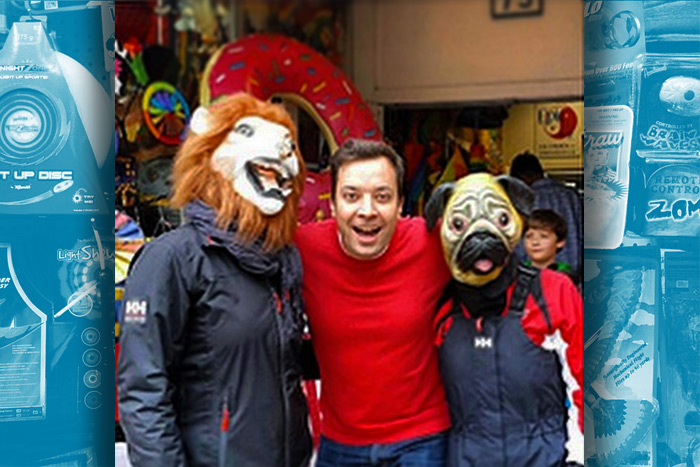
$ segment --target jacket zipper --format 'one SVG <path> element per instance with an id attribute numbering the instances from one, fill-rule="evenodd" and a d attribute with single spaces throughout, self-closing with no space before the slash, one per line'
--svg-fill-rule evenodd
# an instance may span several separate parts
<path id="1" fill-rule="evenodd" d="M 493 329 L 494 335 L 493 335 L 495 362 L 495 368 L 497 384 L 497 390 L 499 406 L 501 416 L 499 420 L 499 424 L 501 433 L 501 439 L 506 440 L 505 429 L 503 421 L 503 414 L 505 413 L 504 406 L 504 396 L 502 390 L 500 366 L 500 356 L 497 344 L 500 330 L 501 320 L 498 319 L 493 322 Z M 508 455 L 506 451 L 506 447 L 505 444 L 502 448 L 503 467 L 507 466 Z"/>
<path id="2" fill-rule="evenodd" d="M 230 413 L 228 403 L 229 400 L 228 389 L 224 396 L 221 414 L 220 439 L 219 467 L 225 467 L 227 458 L 228 431 L 230 420 Z"/>
<path id="3" fill-rule="evenodd" d="M 289 412 L 289 404 L 286 393 L 286 386 L 284 376 L 284 350 L 282 328 L 281 324 L 283 308 L 284 306 L 280 296 L 272 285 L 270 288 L 276 305 L 275 322 L 278 339 L 280 368 L 279 369 L 279 375 L 284 415 L 283 434 L 284 456 L 284 466 L 290 467 L 290 458 L 288 434 L 290 417 Z"/>

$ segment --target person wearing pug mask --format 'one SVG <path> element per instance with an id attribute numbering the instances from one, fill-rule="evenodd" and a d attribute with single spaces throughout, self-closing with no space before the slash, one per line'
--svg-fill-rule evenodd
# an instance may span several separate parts
<path id="1" fill-rule="evenodd" d="M 445 259 L 454 278 L 445 289 L 434 323 L 442 373 L 452 421 L 452 429 L 448 443 L 448 466 L 543 467 L 583 463 L 583 396 L 583 306 L 581 296 L 567 276 L 550 270 L 539 270 L 519 264 L 512 252 L 522 236 L 523 218 L 531 211 L 534 195 L 527 185 L 515 178 L 476 174 L 437 188 L 425 208 L 428 225 L 432 229 L 442 217 L 440 231 Z M 573 395 L 567 398 L 567 388 Z"/>

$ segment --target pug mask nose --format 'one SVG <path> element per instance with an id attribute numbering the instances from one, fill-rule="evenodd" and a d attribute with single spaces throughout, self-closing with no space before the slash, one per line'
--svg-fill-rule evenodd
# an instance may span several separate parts
<path id="1" fill-rule="evenodd" d="M 498 241 L 498 238 L 494 234 L 486 232 L 476 232 L 469 235 L 465 240 L 466 243 L 471 243 L 476 246 L 487 245 L 491 244 L 495 241 Z"/>

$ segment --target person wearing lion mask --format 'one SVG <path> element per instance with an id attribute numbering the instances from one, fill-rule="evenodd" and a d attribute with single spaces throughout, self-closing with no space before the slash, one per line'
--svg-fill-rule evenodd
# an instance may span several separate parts
<path id="1" fill-rule="evenodd" d="M 297 221 L 297 206 L 305 171 L 296 143 L 296 131 L 288 114 L 278 105 L 262 102 L 243 93 L 218 100 L 208 108 L 200 108 L 193 114 L 188 137 L 174 160 L 172 205 L 184 208 L 187 223 L 147 244 L 133 264 L 125 289 L 118 380 L 120 414 L 132 465 L 189 466 L 197 465 L 298 467 L 308 465 L 311 453 L 306 404 L 300 385 L 300 357 L 304 322 L 301 294 L 301 262 L 292 241 Z"/>

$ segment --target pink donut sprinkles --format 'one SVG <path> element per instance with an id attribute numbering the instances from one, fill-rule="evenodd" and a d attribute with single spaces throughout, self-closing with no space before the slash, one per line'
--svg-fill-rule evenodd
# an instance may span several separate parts
<path id="1" fill-rule="evenodd" d="M 254 34 L 225 45 L 213 56 L 208 65 L 203 84 L 202 103 L 207 104 L 220 96 L 245 91 L 261 99 L 268 99 L 275 95 L 289 98 L 310 113 L 320 126 L 333 150 L 349 138 L 380 140 L 382 136 L 371 112 L 359 93 L 344 73 L 325 57 L 307 46 L 286 36 L 263 34 Z"/>

